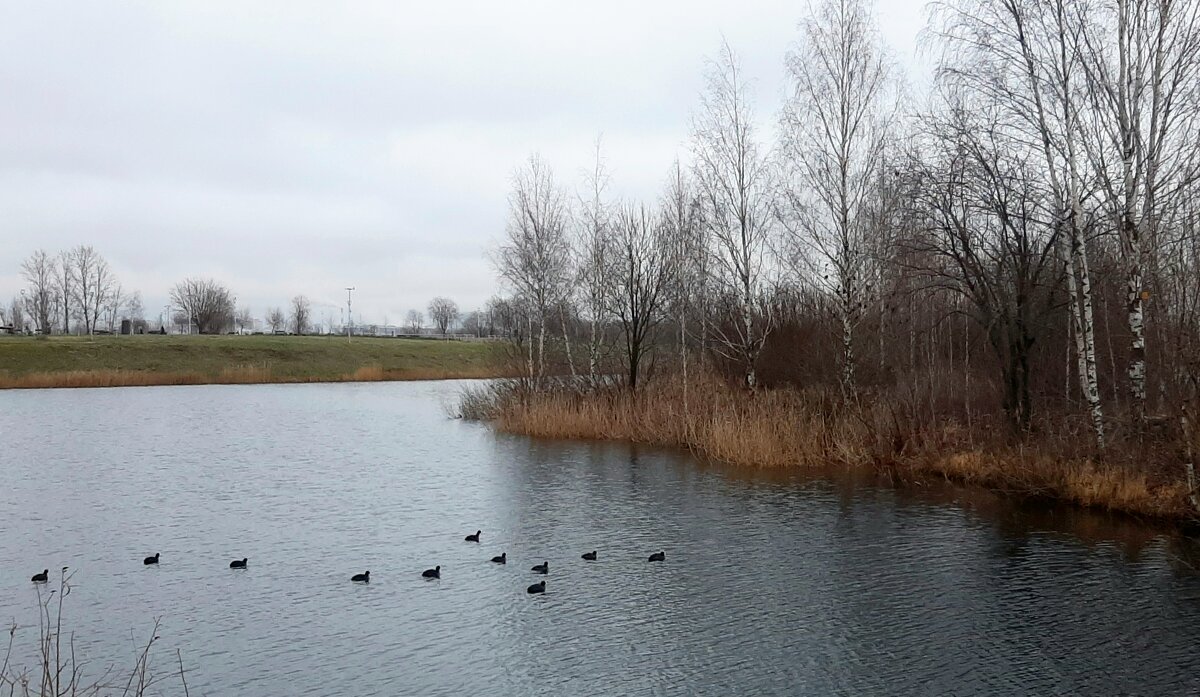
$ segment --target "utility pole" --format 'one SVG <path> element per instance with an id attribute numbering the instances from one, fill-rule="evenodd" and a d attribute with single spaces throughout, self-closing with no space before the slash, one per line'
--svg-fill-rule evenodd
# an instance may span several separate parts
<path id="1" fill-rule="evenodd" d="M 351 295 L 355 288 L 353 287 L 346 287 L 347 295 L 347 321 L 346 326 L 348 343 L 351 339 L 351 329 L 353 321 L 352 319 L 351 304 Z"/>

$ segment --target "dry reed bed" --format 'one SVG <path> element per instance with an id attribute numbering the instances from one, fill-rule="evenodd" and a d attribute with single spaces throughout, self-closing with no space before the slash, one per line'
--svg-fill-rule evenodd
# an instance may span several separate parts
<path id="1" fill-rule="evenodd" d="M 253 384 L 404 381 L 456 379 L 479 379 L 497 377 L 495 369 L 476 367 L 450 369 L 422 368 L 387 370 L 377 365 L 363 366 L 350 373 L 323 375 L 284 375 L 273 373 L 270 365 L 230 365 L 217 373 L 126 370 L 117 369 L 39 372 L 10 375 L 0 372 L 0 389 L 89 388 L 143 386 L 222 384 Z"/>
<path id="2" fill-rule="evenodd" d="M 499 430 L 538 437 L 624 440 L 689 449 L 701 456 L 739 466 L 762 468 L 841 466 L 878 468 L 901 480 L 916 480 L 931 476 L 1002 491 L 1039 496 L 1085 506 L 1148 517 L 1182 520 L 1196 515 L 1188 503 L 1182 465 L 1152 476 L 1144 469 L 1127 463 L 1097 461 L 1088 455 L 1054 454 L 1070 452 L 1062 443 L 1013 445 L 991 433 L 973 436 L 955 422 L 944 420 L 921 424 L 899 415 L 905 411 L 886 399 L 875 399 L 853 409 L 842 408 L 834 395 L 786 390 L 765 391 L 753 397 L 710 379 L 685 388 L 678 383 L 656 383 L 635 396 L 620 390 L 580 394 L 569 390 L 500 393 L 490 415 Z"/>

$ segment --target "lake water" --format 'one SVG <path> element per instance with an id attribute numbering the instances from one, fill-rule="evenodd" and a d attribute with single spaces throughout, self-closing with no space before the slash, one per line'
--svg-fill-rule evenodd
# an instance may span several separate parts
<path id="1" fill-rule="evenodd" d="M 1036 509 L 988 495 L 893 489 L 864 480 L 763 477 L 701 465 L 685 455 L 625 445 L 545 442 L 507 436 L 445 417 L 459 386 L 453 383 L 233 386 L 0 392 L 0 622 L 17 621 L 17 656 L 26 661 L 38 638 L 34 572 L 69 564 L 75 575 L 65 614 L 93 674 L 112 662 L 126 667 L 158 617 L 162 620 L 151 669 L 169 673 L 181 650 L 191 695 L 597 695 L 1200 694 L 1200 557 L 1191 543 L 1143 526 L 1068 509 Z M 527 596 L 531 565 L 549 560 L 546 595 Z M 422 580 L 421 570 L 441 564 L 441 581 Z M 351 574 L 370 569 L 370 585 L 350 584 Z M 246 556 L 249 570 L 229 570 L 228 561 Z M 144 555 L 162 553 L 159 567 L 143 567 Z M 666 563 L 646 563 L 657 550 L 666 550 Z M 175 683 L 163 683 L 162 694 L 183 694 Z M 599 561 L 583 562 L 579 555 L 594 548 Z M 482 528 L 481 545 L 462 541 Z M 506 567 L 487 561 L 507 551 Z"/>

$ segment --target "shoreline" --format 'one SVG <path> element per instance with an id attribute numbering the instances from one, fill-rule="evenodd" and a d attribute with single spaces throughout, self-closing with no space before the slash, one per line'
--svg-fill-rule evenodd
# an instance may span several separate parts
<path id="1" fill-rule="evenodd" d="M 1195 525 L 1200 515 L 1189 503 L 1183 464 L 1171 461 L 1169 444 L 1134 444 L 1100 453 L 1065 450 L 1056 442 L 1012 442 L 963 433 L 959 425 L 949 422 L 929 424 L 898 434 L 874 419 L 871 407 L 852 414 L 828 409 L 829 402 L 791 390 L 766 391 L 752 398 L 710 383 L 693 384 L 691 407 L 678 385 L 656 385 L 632 398 L 621 390 L 579 394 L 565 391 L 494 393 L 483 414 L 474 409 L 472 417 L 487 421 L 499 432 L 538 438 L 629 442 L 687 450 L 701 460 L 750 471 L 819 472 L 827 468 L 872 474 L 900 486 L 919 486 L 932 481 L 1031 500 L 1036 499 L 1178 527 Z"/>
<path id="2" fill-rule="evenodd" d="M 499 379 L 512 376 L 490 371 L 435 371 L 431 370 L 389 371 L 376 375 L 370 366 L 358 372 L 344 375 L 276 376 L 236 372 L 214 376 L 197 373 L 142 372 L 136 371 L 68 371 L 45 373 L 31 373 L 12 378 L 0 377 L 0 391 L 51 389 L 98 389 L 132 387 L 287 384 L 352 383 Z"/>

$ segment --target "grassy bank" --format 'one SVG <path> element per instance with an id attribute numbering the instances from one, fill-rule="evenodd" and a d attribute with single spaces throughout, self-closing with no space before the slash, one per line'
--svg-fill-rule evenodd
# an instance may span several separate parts
<path id="1" fill-rule="evenodd" d="M 369 381 L 495 377 L 502 373 L 496 345 L 482 342 L 355 337 L 350 343 L 343 337 L 250 336 L 145 336 L 65 337 L 0 337 L 0 388 L 99 387 L 195 384 Z"/>
<path id="2" fill-rule="evenodd" d="M 529 392 L 513 388 L 475 396 L 475 413 L 490 418 L 501 431 L 540 437 L 576 439 L 618 439 L 688 449 L 703 457 L 744 467 L 771 468 L 844 466 L 877 468 L 898 481 L 918 482 L 931 477 L 1145 517 L 1182 520 L 1197 515 L 1189 503 L 1179 442 L 1141 442 L 1097 452 L 1080 451 L 1067 434 L 1046 424 L 1038 433 L 1018 442 L 1007 435 L 1002 425 L 979 421 L 969 427 L 952 419 L 922 419 L 911 408 L 881 395 L 853 408 L 842 407 L 835 395 L 787 390 L 766 391 L 753 396 L 712 379 L 685 385 L 675 382 L 650 384 L 635 397 L 621 389 L 580 394 L 569 390 Z M 469 394 L 463 406 L 471 407 Z"/>

